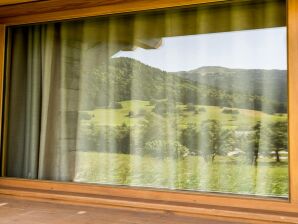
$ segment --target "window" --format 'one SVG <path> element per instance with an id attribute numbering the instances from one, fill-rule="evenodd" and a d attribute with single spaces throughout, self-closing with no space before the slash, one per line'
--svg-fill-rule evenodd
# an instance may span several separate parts
<path id="1" fill-rule="evenodd" d="M 291 222 L 296 219 L 298 196 L 298 166 L 297 140 L 298 136 L 297 77 L 298 68 L 296 64 L 298 48 L 297 35 L 297 0 L 266 0 L 262 1 L 250 0 L 223 1 L 219 0 L 152 1 L 146 0 L 117 1 L 112 3 L 99 0 L 86 2 L 76 0 L 76 5 L 69 1 L 40 1 L 28 4 L 0 7 L 0 67 L 2 76 L 0 80 L 1 130 L 1 161 L 0 194 L 79 202 L 168 211 L 187 214 L 201 214 L 235 219 L 235 217 L 264 222 L 280 220 Z M 276 87 L 283 82 L 272 79 L 272 85 L 265 82 L 262 94 L 268 99 L 254 104 L 255 110 L 250 110 L 235 103 L 246 89 L 241 89 L 243 82 L 250 83 L 248 79 L 236 83 L 218 80 L 210 86 L 202 82 L 213 75 L 200 75 L 200 85 L 212 89 L 229 85 L 234 87 L 224 93 L 236 95 L 231 105 L 222 107 L 205 104 L 186 104 L 176 101 L 175 108 L 183 107 L 181 111 L 175 111 L 177 121 L 186 120 L 191 116 L 195 118 L 174 130 L 180 143 L 189 150 L 176 166 L 169 166 L 174 172 L 167 172 L 178 180 L 174 185 L 153 181 L 156 176 L 147 184 L 138 184 L 129 179 L 123 184 L 114 176 L 93 181 L 89 174 L 99 175 L 99 169 L 94 172 L 87 167 L 100 167 L 98 162 L 93 166 L 89 162 L 98 160 L 98 155 L 84 163 L 77 154 L 92 144 L 81 128 L 91 120 L 98 118 L 89 116 L 91 109 L 81 110 L 97 97 L 86 99 L 87 91 L 93 92 L 91 75 L 75 68 L 91 68 L 96 62 L 118 60 L 124 57 L 174 76 L 177 71 L 161 66 L 170 65 L 176 69 L 183 66 L 190 69 L 182 69 L 177 79 L 187 79 L 186 73 L 197 68 L 214 66 L 241 70 L 275 70 L 281 72 L 285 84 L 286 100 L 281 98 L 277 106 L 272 100 L 282 92 Z M 193 121 L 212 115 L 220 124 L 221 129 L 226 127 L 223 116 L 230 116 L 226 123 L 235 124 L 244 120 L 242 111 L 252 111 L 251 118 L 258 118 L 257 113 L 262 114 L 261 119 L 273 117 L 287 126 L 288 134 L 284 128 L 261 124 L 254 120 L 242 129 L 230 126 L 237 135 L 236 148 L 221 155 L 217 152 L 204 158 L 202 151 L 196 156 L 190 149 L 188 138 L 182 138 L 182 132 L 194 127 L 201 131 L 200 125 L 192 125 Z M 103 57 L 86 50 L 98 48 L 101 42 L 91 41 L 98 33 L 86 27 L 93 22 L 107 25 L 99 30 L 108 40 Z M 245 135 L 260 136 L 259 151 L 243 154 L 239 144 Z M 196 43 L 192 49 L 174 50 L 170 47 L 160 60 L 151 56 L 160 53 L 169 42 L 188 44 L 192 37 Z M 154 113 L 155 103 L 166 99 L 155 99 L 145 105 L 151 114 L 164 118 L 173 114 L 172 104 L 166 104 L 163 114 Z M 130 132 L 129 143 L 133 142 L 134 122 L 143 118 L 137 113 L 124 118 L 132 122 L 126 125 Z M 94 142 L 96 146 L 105 139 L 117 142 L 113 131 L 107 131 Z M 239 165 L 239 180 L 229 181 L 233 169 L 227 169 L 233 162 Z M 277 138 L 285 140 L 280 150 L 265 151 L 267 141 L 274 150 L 273 143 Z M 245 66 L 228 66 L 222 62 L 240 62 L 249 55 L 251 51 L 256 57 L 250 57 Z M 255 42 L 252 49 L 241 52 L 238 57 L 233 56 L 238 49 L 250 45 L 252 41 L 243 42 L 243 36 Z M 194 186 L 189 180 L 201 181 L 205 179 L 193 178 L 187 171 L 206 177 L 204 184 Z M 152 173 L 160 175 L 166 168 L 152 162 Z M 222 49 L 227 45 L 228 50 L 221 54 L 212 54 L 213 44 L 207 43 L 214 43 Z M 114 164 L 107 166 L 100 175 L 115 174 Z M 109 63 L 106 71 L 114 77 L 111 68 L 122 70 L 117 63 Z M 198 159 L 197 170 L 191 169 L 188 162 L 194 157 Z M 113 122 L 112 113 L 106 111 L 107 117 L 100 116 L 101 121 Z M 154 155 L 148 158 L 173 161 L 173 157 Z M 244 179 L 241 175 L 249 176 L 243 166 L 252 167 L 251 178 Z M 91 156 L 100 154 L 97 149 L 83 151 Z M 139 111 L 136 103 L 132 103 L 125 116 L 135 109 Z M 120 153 L 107 153 L 108 163 Z M 115 111 L 113 104 L 96 108 Z M 131 167 L 134 154 L 130 151 L 127 164 Z M 215 117 L 207 109 L 213 107 L 219 111 Z M 193 57 L 191 52 L 196 50 L 201 41 L 200 52 Z M 128 66 L 135 75 L 136 64 L 132 63 Z M 199 99 L 196 94 L 186 94 L 189 99 Z M 124 174 L 132 174 L 131 169 L 121 169 Z M 178 57 L 178 66 L 173 66 L 172 59 Z M 206 61 L 211 59 L 216 59 L 216 63 L 208 65 Z M 272 130 L 285 130 L 273 136 Z M 121 21 L 126 25 L 121 32 L 119 28 Z M 122 131 L 122 125 L 115 125 L 115 130 Z M 192 68 L 192 62 L 199 58 L 198 64 Z M 77 175 L 82 168 L 86 171 L 84 175 Z M 70 131 L 77 133 L 74 138 L 67 138 L 72 135 Z M 155 145 L 163 149 L 167 147 L 159 143 Z M 151 32 L 157 38 L 147 38 Z M 210 165 L 203 168 L 198 165 L 206 163 Z M 140 174 L 144 171 L 143 166 L 134 166 L 140 168 Z M 253 141 L 245 147 L 252 149 Z M 228 143 L 229 135 L 221 142 Z M 213 172 L 217 164 L 220 172 Z M 42 81 L 37 81 L 38 70 Z M 178 83 L 168 78 L 169 84 Z M 198 131 L 197 137 L 206 132 Z M 284 113 L 274 112 L 278 108 Z M 119 91 L 114 85 L 113 92 Z M 48 119 L 46 124 L 41 116 Z M 27 136 L 37 136 L 35 140 Z M 143 82 L 141 78 L 133 81 Z M 169 85 L 163 80 L 164 87 Z M 137 37 L 141 37 L 142 41 L 137 41 Z M 157 133 L 164 133 L 162 128 Z M 47 151 L 41 150 L 46 145 Z M 70 76 L 73 82 L 67 81 Z M 231 160 L 229 164 L 225 156 Z M 226 103 L 226 99 L 219 102 Z"/>
<path id="2" fill-rule="evenodd" d="M 165 189 L 228 193 L 288 198 L 288 150 L 287 41 L 284 1 L 270 1 L 261 3 L 241 2 L 216 4 L 129 14 L 32 25 L 14 26 L 8 28 L 6 67 L 7 85 L 6 97 L 7 101 L 7 122 L 5 140 L 6 176 L 21 178 L 158 188 Z"/>

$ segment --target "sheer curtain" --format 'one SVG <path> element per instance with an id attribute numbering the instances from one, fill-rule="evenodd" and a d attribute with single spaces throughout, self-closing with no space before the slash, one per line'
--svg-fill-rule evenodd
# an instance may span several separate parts
<path id="1" fill-rule="evenodd" d="M 277 45 L 286 48 L 285 39 L 272 38 L 275 32 L 285 36 L 285 1 L 271 1 L 239 2 L 209 5 L 184 9 L 172 9 L 160 11 L 15 27 L 9 28 L 7 55 L 7 92 L 8 108 L 5 140 L 7 160 L 6 176 L 13 177 L 161 188 L 278 196 L 288 196 L 287 159 L 287 83 L 286 68 L 275 68 L 275 61 L 286 61 L 286 56 L 277 54 L 266 60 L 267 64 L 261 65 L 259 59 L 266 56 L 266 52 Z M 261 49 L 249 49 L 249 38 L 254 36 L 247 31 L 257 32 L 250 42 L 268 43 Z M 244 58 L 246 54 L 254 55 L 249 62 L 250 66 L 244 67 L 235 59 Z M 212 46 L 211 39 L 226 41 Z M 216 47 L 220 46 L 228 45 L 229 52 Z M 247 36 L 243 39 L 237 38 L 238 34 Z M 207 58 L 213 55 L 213 59 L 208 62 Z"/>

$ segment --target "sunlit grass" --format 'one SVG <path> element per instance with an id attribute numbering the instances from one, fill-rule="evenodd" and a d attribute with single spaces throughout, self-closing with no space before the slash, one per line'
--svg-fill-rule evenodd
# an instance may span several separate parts
<path id="1" fill-rule="evenodd" d="M 78 152 L 77 156 L 76 173 L 75 181 L 80 182 L 121 185 L 148 187 L 171 189 L 213 192 L 231 193 L 240 194 L 268 196 L 276 196 L 287 197 L 288 193 L 288 169 L 286 161 L 278 164 L 266 159 L 260 160 L 257 166 L 252 165 L 239 158 L 222 157 L 218 156 L 214 162 L 206 162 L 199 156 L 190 156 L 184 159 L 160 158 L 147 156 L 91 152 Z"/>
<path id="2" fill-rule="evenodd" d="M 164 117 L 174 117 L 178 120 L 180 127 L 185 127 L 189 123 L 194 123 L 200 124 L 202 121 L 210 119 L 219 120 L 226 128 L 241 127 L 241 126 L 245 127 L 253 125 L 258 121 L 269 122 L 279 121 L 283 121 L 287 120 L 287 116 L 283 115 L 272 115 L 257 111 L 242 109 L 238 109 L 239 113 L 238 115 L 224 114 L 222 112 L 222 108 L 215 106 L 196 105 L 196 109 L 202 107 L 207 111 L 196 114 L 193 112 L 189 112 L 184 110 L 186 106 L 184 105 L 176 105 L 177 109 L 181 109 L 179 113 L 168 114 Z M 96 125 L 103 126 L 119 126 L 125 124 L 129 126 L 133 126 L 138 125 L 144 120 L 144 116 L 135 116 L 133 117 L 129 116 L 129 111 L 137 114 L 142 110 L 147 112 L 151 112 L 154 106 L 150 105 L 149 101 L 132 100 L 130 101 L 121 101 L 122 108 L 116 109 L 99 108 L 88 112 L 89 114 L 94 116 L 91 120 L 87 121 L 85 120 L 81 121 L 86 125 L 92 123 Z"/>
<path id="3" fill-rule="evenodd" d="M 282 163 L 276 163 L 273 159 L 259 157 L 257 166 L 252 165 L 245 160 L 245 158 L 224 156 L 217 156 L 214 162 L 206 162 L 201 156 L 189 156 L 183 159 L 161 158 L 146 156 L 109 153 L 89 152 L 78 152 L 76 164 L 76 174 L 75 181 L 81 182 L 105 184 L 134 186 L 196 191 L 217 192 L 267 196 L 274 196 L 288 197 L 288 173 L 287 154 Z M 199 124 L 206 120 L 219 120 L 225 129 L 246 128 L 254 125 L 259 121 L 265 122 L 287 121 L 287 115 L 273 115 L 257 111 L 241 109 L 235 109 L 240 112 L 236 115 L 222 113 L 222 108 L 215 106 L 195 105 L 195 109 L 204 108 L 205 112 L 186 111 L 186 105 L 177 104 L 175 112 L 155 116 L 161 116 L 169 121 L 176 120 L 179 128 L 186 128 L 188 124 Z M 87 129 L 89 125 L 102 126 L 120 126 L 124 124 L 131 127 L 141 126 L 146 119 L 146 115 L 152 112 L 154 106 L 148 101 L 131 100 L 121 102 L 122 108 L 116 109 L 100 108 L 85 112 L 92 116 L 90 119 L 82 119 L 81 124 Z"/>

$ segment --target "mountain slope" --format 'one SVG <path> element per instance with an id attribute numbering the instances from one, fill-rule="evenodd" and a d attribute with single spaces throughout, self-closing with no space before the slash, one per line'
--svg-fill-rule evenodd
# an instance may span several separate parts
<path id="1" fill-rule="evenodd" d="M 232 69 L 220 67 L 203 67 L 187 72 L 175 73 L 179 76 L 193 81 L 200 84 L 204 84 L 210 86 L 216 87 L 229 92 L 238 91 L 251 95 L 255 95 L 262 96 L 270 100 L 283 102 L 287 102 L 287 71 L 283 70 L 272 70 L 250 69 Z"/>
<path id="2" fill-rule="evenodd" d="M 106 106 L 111 102 L 135 99 L 140 100 L 166 99 L 170 102 L 179 102 L 185 104 L 189 103 L 225 107 L 231 107 L 247 109 L 260 110 L 270 113 L 286 113 L 286 107 L 287 98 L 286 89 L 286 71 L 270 70 L 257 70 L 231 69 L 219 67 L 203 67 L 192 71 L 186 72 L 169 73 L 156 68 L 151 67 L 131 58 L 112 58 L 107 65 L 100 66 L 98 69 L 88 76 L 90 79 L 86 87 L 92 97 L 94 103 L 93 107 Z"/>

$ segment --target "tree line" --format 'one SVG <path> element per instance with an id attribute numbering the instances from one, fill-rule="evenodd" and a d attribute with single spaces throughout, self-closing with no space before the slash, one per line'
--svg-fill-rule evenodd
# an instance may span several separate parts
<path id="1" fill-rule="evenodd" d="M 281 162 L 279 152 L 283 150 L 287 151 L 288 145 L 287 126 L 287 122 L 279 121 L 266 124 L 259 122 L 245 130 L 231 129 L 225 128 L 218 120 L 206 120 L 199 124 L 190 123 L 185 127 L 181 127 L 176 123 L 172 121 L 153 114 L 147 115 L 141 127 L 130 127 L 124 124 L 116 127 L 108 126 L 103 126 L 99 127 L 90 123 L 89 130 L 83 138 L 84 140 L 82 149 L 94 151 L 155 156 L 162 158 L 169 157 L 178 158 L 182 159 L 188 156 L 202 156 L 206 162 L 213 162 L 217 156 L 240 156 L 246 160 L 250 164 L 257 165 L 260 154 L 269 158 L 274 151 L 276 162 Z"/>

